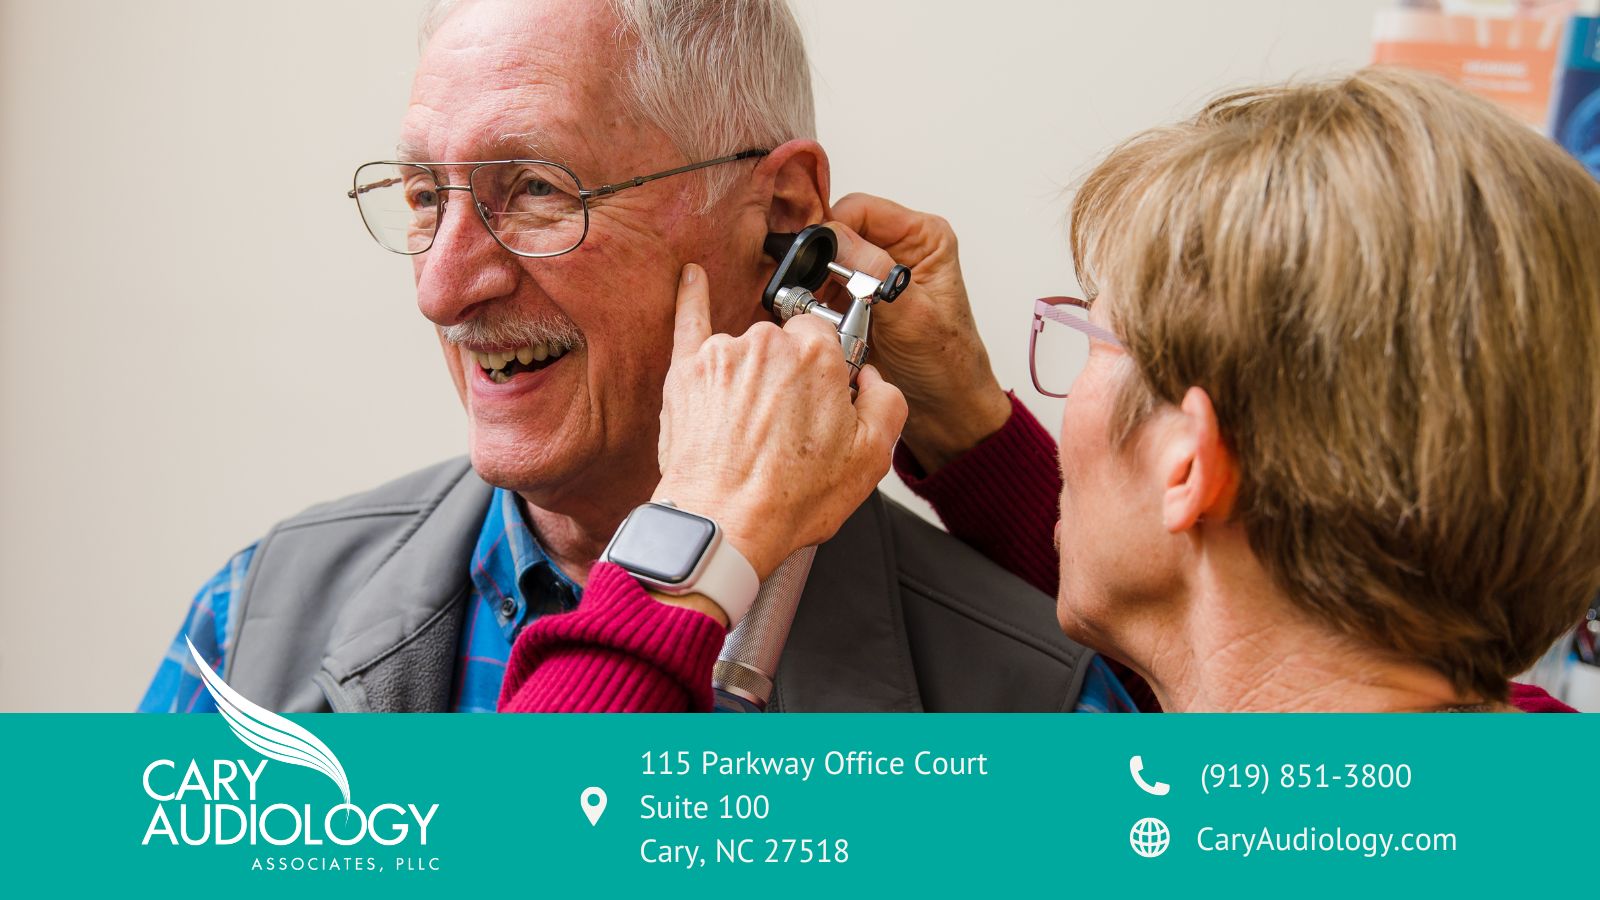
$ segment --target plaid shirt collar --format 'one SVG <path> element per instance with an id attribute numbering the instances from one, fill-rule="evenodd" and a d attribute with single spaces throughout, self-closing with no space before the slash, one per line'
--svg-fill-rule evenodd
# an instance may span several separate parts
<path id="1" fill-rule="evenodd" d="M 574 609 L 581 595 L 581 588 L 564 574 L 548 557 L 538 543 L 523 514 L 518 496 L 508 490 L 496 488 L 473 554 L 471 577 L 478 594 L 487 600 L 507 641 L 512 642 L 523 626 L 539 616 Z"/>

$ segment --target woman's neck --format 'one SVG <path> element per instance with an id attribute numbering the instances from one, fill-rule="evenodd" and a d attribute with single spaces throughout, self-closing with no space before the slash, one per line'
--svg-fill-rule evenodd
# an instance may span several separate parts
<path id="1" fill-rule="evenodd" d="M 1307 634 L 1305 643 L 1264 639 L 1258 636 L 1196 647 L 1198 654 L 1172 679 L 1156 676 L 1156 692 L 1166 709 L 1176 711 L 1361 712 L 1444 711 L 1459 707 L 1476 708 L 1482 701 L 1460 695 L 1446 678 L 1431 669 L 1351 648 L 1325 630 Z"/>
<path id="2" fill-rule="evenodd" d="M 1340 633 L 1299 609 L 1273 582 L 1252 555 L 1248 560 L 1233 559 L 1230 564 L 1202 566 L 1189 586 L 1187 601 L 1175 604 L 1171 632 L 1183 636 L 1149 649 L 1150 681 L 1164 709 L 1178 711 L 1429 711 L 1482 705 L 1482 698 L 1461 694 L 1445 675 L 1427 666 L 1372 647 Z"/>

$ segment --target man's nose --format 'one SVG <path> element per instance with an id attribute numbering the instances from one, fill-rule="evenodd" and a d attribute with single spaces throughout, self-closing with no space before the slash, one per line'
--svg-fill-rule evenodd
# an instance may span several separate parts
<path id="1" fill-rule="evenodd" d="M 494 239 L 474 205 L 474 199 L 470 193 L 462 191 L 446 198 L 432 247 L 416 258 L 417 303 L 421 312 L 438 326 L 447 327 L 472 318 L 478 305 L 513 293 L 520 269 L 515 257 Z"/>

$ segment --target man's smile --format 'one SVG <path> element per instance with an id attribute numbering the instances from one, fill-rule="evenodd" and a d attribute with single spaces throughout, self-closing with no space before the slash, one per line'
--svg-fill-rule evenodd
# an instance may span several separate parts
<path id="1" fill-rule="evenodd" d="M 467 359 L 477 365 L 490 380 L 497 384 L 505 384 L 517 375 L 540 370 L 552 365 L 571 349 L 572 345 L 562 340 L 557 339 L 499 351 L 480 351 L 463 347 Z"/>

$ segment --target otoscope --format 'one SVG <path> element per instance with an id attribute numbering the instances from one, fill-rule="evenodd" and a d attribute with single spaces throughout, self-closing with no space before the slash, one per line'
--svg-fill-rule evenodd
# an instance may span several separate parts
<path id="1" fill-rule="evenodd" d="M 836 264 L 837 242 L 834 232 L 822 225 L 811 225 L 797 234 L 770 233 L 763 249 L 779 263 L 763 294 L 762 304 L 780 323 L 807 312 L 824 318 L 838 329 L 843 352 L 851 371 L 851 387 L 867 357 L 871 307 L 878 302 L 892 302 L 910 284 L 910 269 L 896 264 L 884 280 Z M 751 610 L 728 635 L 712 675 L 718 711 L 763 712 L 772 694 L 778 664 L 817 550 L 813 545 L 793 552 L 762 585 Z M 815 296 L 831 274 L 841 282 L 850 298 L 848 308 L 842 313 L 827 306 Z"/>

